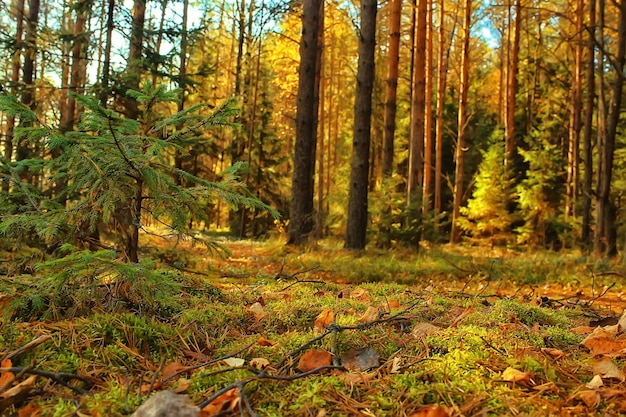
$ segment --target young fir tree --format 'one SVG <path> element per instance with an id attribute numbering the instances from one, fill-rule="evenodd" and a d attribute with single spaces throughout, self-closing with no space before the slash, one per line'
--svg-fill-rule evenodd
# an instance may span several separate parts
<path id="1" fill-rule="evenodd" d="M 206 137 L 202 132 L 215 127 L 233 127 L 232 118 L 237 111 L 230 100 L 207 116 L 205 105 L 196 105 L 177 113 L 174 103 L 179 95 L 178 91 L 167 91 L 162 87 L 155 88 L 149 83 L 140 91 L 129 91 L 139 104 L 140 114 L 137 120 L 128 119 L 119 113 L 104 107 L 93 97 L 75 96 L 84 110 L 76 131 L 61 133 L 47 126 L 39 124 L 35 113 L 12 97 L 0 94 L 0 110 L 15 115 L 32 127 L 16 129 L 16 136 L 25 140 L 43 142 L 47 148 L 45 154 L 57 157 L 23 159 L 16 162 L 0 160 L 0 176 L 10 184 L 9 191 L 0 193 L 0 236 L 4 242 L 44 249 L 51 254 L 38 268 L 48 269 L 44 276 L 49 298 L 54 292 L 59 300 L 74 300 L 79 292 L 89 287 L 86 283 L 100 285 L 104 276 L 107 282 L 133 282 L 132 288 L 154 300 L 158 292 L 172 287 L 167 275 L 156 273 L 153 264 L 139 264 L 140 232 L 146 224 L 156 225 L 162 235 L 191 239 L 215 249 L 214 243 L 189 227 L 194 222 L 209 222 L 211 206 L 219 199 L 235 207 L 244 206 L 274 212 L 246 189 L 236 175 L 239 164 L 224 172 L 220 182 L 211 182 L 174 167 L 174 154 L 188 150 L 190 138 Z M 40 171 L 47 180 L 39 187 L 20 180 L 20 174 L 24 169 Z M 67 180 L 62 194 L 53 193 L 55 179 L 61 176 Z M 30 307 L 55 304 L 48 298 L 45 303 L 31 298 Z M 94 230 L 99 230 L 97 242 L 90 240 Z M 44 282 L 40 280 L 35 286 L 40 287 Z M 157 283 L 150 288 L 147 282 Z"/>
<path id="2" fill-rule="evenodd" d="M 513 198 L 513 182 L 504 165 L 504 144 L 497 142 L 489 147 L 487 151 L 483 153 L 483 159 L 479 166 L 472 195 L 466 206 L 461 208 L 462 217 L 459 219 L 460 227 L 474 237 L 485 237 L 493 239 L 500 234 L 506 234 L 510 232 L 511 226 L 515 219 L 514 215 L 510 212 Z"/>
<path id="3" fill-rule="evenodd" d="M 519 211 L 525 224 L 517 229 L 519 243 L 527 243 L 531 245 L 537 245 L 552 246 L 558 244 L 563 231 L 568 227 L 559 217 L 559 210 L 562 206 L 561 202 L 564 190 L 564 169 L 565 163 L 559 150 L 555 145 L 547 144 L 535 137 L 535 142 L 532 149 L 519 151 L 528 167 L 526 177 L 517 187 L 517 191 L 519 198 Z"/>

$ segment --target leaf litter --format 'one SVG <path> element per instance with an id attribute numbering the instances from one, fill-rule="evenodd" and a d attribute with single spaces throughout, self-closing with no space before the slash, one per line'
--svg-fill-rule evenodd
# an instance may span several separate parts
<path id="1" fill-rule="evenodd" d="M 65 406 L 74 404 L 76 415 L 127 415 L 149 397 L 164 389 L 183 394 L 199 407 L 202 417 L 218 415 L 361 415 L 392 416 L 529 415 L 612 415 L 626 412 L 625 364 L 626 352 L 626 314 L 615 316 L 585 300 L 542 295 L 534 288 L 507 293 L 500 287 L 493 294 L 484 291 L 491 283 L 488 279 L 474 289 L 466 283 L 460 288 L 435 280 L 419 285 L 350 283 L 322 268 L 303 265 L 294 272 L 285 271 L 290 264 L 277 262 L 274 255 L 234 246 L 237 267 L 256 272 L 232 274 L 215 282 L 224 296 L 216 303 L 206 303 L 188 316 L 157 319 L 152 323 L 174 328 L 171 332 L 136 335 L 128 317 L 98 317 L 109 330 L 94 333 L 91 318 L 1 325 L 16 335 L 0 346 L 0 407 L 2 415 L 48 415 L 59 406 L 59 398 L 72 399 Z M 102 352 L 108 356 L 76 363 L 70 368 L 61 350 L 78 353 Z M 217 314 L 204 319 L 201 312 L 214 309 Z M 214 267 L 227 271 L 228 259 Z M 42 344 L 28 344 L 46 335 Z"/>

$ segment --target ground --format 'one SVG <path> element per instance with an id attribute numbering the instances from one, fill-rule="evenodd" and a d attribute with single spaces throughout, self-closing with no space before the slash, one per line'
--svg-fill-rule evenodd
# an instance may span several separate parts
<path id="1" fill-rule="evenodd" d="M 618 415 L 626 412 L 625 362 L 626 342 L 621 315 L 625 305 L 623 269 L 617 261 L 599 260 L 578 252 L 519 252 L 503 249 L 428 247 L 417 254 L 410 249 L 346 251 L 339 242 L 326 241 L 307 248 L 287 248 L 280 239 L 264 242 L 223 240 L 231 255 L 221 258 L 198 246 L 150 243 L 144 254 L 148 266 L 135 275 L 125 270 L 123 280 L 102 269 L 87 291 L 84 284 L 63 297 L 73 297 L 71 306 L 49 298 L 39 314 L 31 293 L 29 308 L 9 310 L 27 292 L 14 277 L 11 286 L 3 286 L 5 318 L 0 323 L 0 411 L 2 416 L 118 416 L 130 414 L 152 394 L 167 389 L 187 395 L 202 411 L 202 416 L 225 415 L 298 416 Z M 150 272 L 168 270 L 162 281 L 149 282 Z"/>

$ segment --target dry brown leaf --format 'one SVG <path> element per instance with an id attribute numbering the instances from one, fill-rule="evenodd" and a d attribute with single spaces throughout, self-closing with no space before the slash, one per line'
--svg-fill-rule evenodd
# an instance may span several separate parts
<path id="1" fill-rule="evenodd" d="M 571 329 L 569 330 L 573 333 L 578 334 L 588 334 L 593 332 L 594 330 L 594 328 L 589 326 L 579 326 Z"/>
<path id="2" fill-rule="evenodd" d="M 369 346 L 365 348 L 357 349 L 352 349 L 348 351 L 341 356 L 341 364 L 347 369 L 351 371 L 365 371 L 379 366 L 380 357 L 377 351 Z"/>
<path id="3" fill-rule="evenodd" d="M 0 387 L 6 386 L 4 385 L 6 384 L 10 384 L 13 380 L 14 382 L 15 377 L 14 373 L 13 373 L 9 371 L 4 371 L 6 372 L 0 372 Z M 11 368 L 12 366 L 12 361 L 9 359 L 5 359 L 0 363 L 0 367 L 5 368 Z"/>
<path id="4" fill-rule="evenodd" d="M 582 400 L 584 404 L 588 407 L 592 408 L 596 408 L 599 404 L 601 399 L 599 392 L 595 390 L 585 390 L 579 392 L 575 397 Z"/>
<path id="5" fill-rule="evenodd" d="M 30 392 L 34 388 L 34 384 L 36 380 L 36 376 L 33 375 L 18 384 L 7 390 L 1 393 L 0 394 L 0 399 L 9 400 L 18 398 Z"/>
<path id="6" fill-rule="evenodd" d="M 262 304 L 257 301 L 257 302 L 253 303 L 249 308 L 248 306 L 248 310 L 252 312 L 256 320 L 259 321 L 263 319 L 266 315 L 265 309 L 264 308 Z"/>
<path id="7" fill-rule="evenodd" d="M 559 390 L 558 386 L 553 382 L 551 381 L 546 383 L 531 387 L 533 388 L 531 389 L 538 391 L 542 393 L 554 392 L 555 393 L 559 391 Z"/>
<path id="8" fill-rule="evenodd" d="M 356 288 L 355 290 L 351 291 L 350 296 L 350 298 L 359 300 L 360 301 L 369 301 L 370 297 L 370 292 L 362 288 Z"/>
<path id="9" fill-rule="evenodd" d="M 263 358 L 254 358 L 250 360 L 250 366 L 257 369 L 261 370 L 264 369 L 270 365 L 270 363 L 267 359 Z"/>
<path id="10" fill-rule="evenodd" d="M 376 374 L 375 372 L 370 373 L 352 372 L 347 373 L 343 373 L 342 377 L 345 381 L 352 386 L 359 384 L 367 384 L 373 379 Z"/>
<path id="11" fill-rule="evenodd" d="M 325 327 L 333 323 L 334 321 L 334 312 L 332 309 L 328 309 L 321 312 L 317 317 L 314 323 L 314 331 L 325 331 Z"/>
<path id="12" fill-rule="evenodd" d="M 417 412 L 410 414 L 410 417 L 447 417 L 451 415 L 450 411 L 445 407 L 437 405 L 428 405 Z"/>
<path id="13" fill-rule="evenodd" d="M 390 310 L 397 309 L 399 309 L 401 306 L 400 302 L 394 299 L 387 301 L 387 305 Z"/>
<path id="14" fill-rule="evenodd" d="M 191 385 L 192 380 L 185 378 L 179 378 L 177 387 L 172 390 L 174 393 L 179 394 L 183 393 L 188 390 Z"/>
<path id="15" fill-rule="evenodd" d="M 620 332 L 624 332 L 626 329 L 626 309 L 625 309 L 622 314 L 618 322 L 619 330 Z"/>
<path id="16" fill-rule="evenodd" d="M 411 336 L 418 339 L 423 338 L 441 329 L 439 327 L 427 322 L 425 322 L 415 324 L 411 332 Z"/>
<path id="17" fill-rule="evenodd" d="M 379 310 L 375 307 L 371 306 L 367 308 L 367 309 L 362 316 L 357 319 L 361 323 L 365 323 L 372 322 L 378 319 L 379 317 Z"/>
<path id="18" fill-rule="evenodd" d="M 331 365 L 332 354 L 330 352 L 312 349 L 304 353 L 301 357 L 298 364 L 297 368 L 302 372 L 307 372 L 322 366 L 327 366 Z"/>
<path id="19" fill-rule="evenodd" d="M 229 366 L 232 367 L 240 367 L 244 366 L 245 363 L 245 359 L 241 358 L 234 357 L 230 357 L 222 360 Z"/>
<path id="20" fill-rule="evenodd" d="M 557 360 L 561 358 L 566 355 L 565 352 L 559 349 L 553 348 L 541 348 L 541 351 L 552 358 Z"/>
<path id="21" fill-rule="evenodd" d="M 219 396 L 201 410 L 198 417 L 209 417 L 217 415 L 227 411 L 235 411 L 238 407 L 240 400 L 239 393 L 237 388 L 233 388 Z"/>
<path id="22" fill-rule="evenodd" d="M 42 411 L 41 407 L 38 406 L 32 403 L 30 403 L 18 411 L 18 417 L 37 417 L 41 415 Z"/>
<path id="23" fill-rule="evenodd" d="M 277 344 L 276 342 L 270 340 L 265 338 L 262 336 L 260 336 L 257 342 L 260 346 L 273 346 Z"/>
<path id="24" fill-rule="evenodd" d="M 623 383 L 626 379 L 626 377 L 622 371 L 614 364 L 612 360 L 606 358 L 595 362 L 592 369 L 595 374 L 599 374 L 605 379 L 615 379 Z"/>
<path id="25" fill-rule="evenodd" d="M 162 379 L 167 379 L 179 371 L 185 369 L 185 365 L 184 367 L 179 361 L 175 361 L 165 365 L 162 371 Z"/>
<path id="26" fill-rule="evenodd" d="M 523 384 L 528 384 L 531 382 L 531 378 L 530 374 L 526 373 L 527 372 L 520 371 L 511 367 L 507 367 L 502 374 L 502 379 L 505 381 Z"/>
<path id="27" fill-rule="evenodd" d="M 597 389 L 603 386 L 603 381 L 600 375 L 594 375 L 594 376 L 585 386 L 590 389 Z"/>
<path id="28" fill-rule="evenodd" d="M 614 354 L 621 351 L 622 349 L 626 348 L 626 341 L 616 341 L 613 334 L 607 331 L 603 328 L 598 327 L 580 343 L 588 349 L 589 349 L 591 355 L 594 356 L 605 354 Z"/>

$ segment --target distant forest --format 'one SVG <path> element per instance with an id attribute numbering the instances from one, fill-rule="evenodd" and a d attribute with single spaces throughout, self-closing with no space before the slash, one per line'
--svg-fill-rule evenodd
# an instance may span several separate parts
<path id="1" fill-rule="evenodd" d="M 239 237 L 260 237 L 284 229 L 291 245 L 329 236 L 344 238 L 346 247 L 418 245 L 423 241 L 554 248 L 584 248 L 603 256 L 615 256 L 624 244 L 626 211 L 621 207 L 626 191 L 626 139 L 621 121 L 626 41 L 626 0 L 509 0 L 490 2 L 475 0 L 302 1 L 78 0 L 11 0 L 0 3 L 0 151 L 0 235 L 4 246 L 36 243 L 50 252 L 71 246 L 98 250 L 114 243 L 127 260 L 137 262 L 139 232 L 193 235 L 194 231 L 226 230 Z"/>

